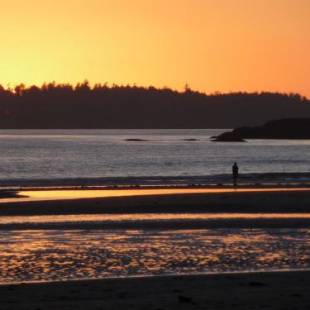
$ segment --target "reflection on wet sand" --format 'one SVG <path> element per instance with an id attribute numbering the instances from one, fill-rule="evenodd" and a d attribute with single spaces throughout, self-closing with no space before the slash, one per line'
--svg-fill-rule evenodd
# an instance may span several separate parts
<path id="1" fill-rule="evenodd" d="M 203 221 L 226 220 L 224 221 L 233 220 L 251 220 L 264 219 L 268 220 L 287 219 L 310 219 L 310 213 L 192 213 L 172 213 L 156 214 L 149 213 L 145 214 L 86 214 L 62 215 L 40 216 L 4 216 L 0 217 L 0 224 L 9 224 L 42 223 L 40 224 L 49 223 L 63 223 L 64 225 L 67 223 L 87 223 L 87 224 L 103 222 L 111 222 L 115 223 L 124 221 L 129 222 L 149 221 L 153 222 L 158 221 L 183 221 L 190 220 L 197 221 L 195 220 Z"/>
<path id="2" fill-rule="evenodd" d="M 237 192 L 240 193 L 246 193 L 255 192 L 259 193 L 264 192 L 300 192 L 309 191 L 309 188 L 241 188 L 237 189 L 229 188 L 164 188 L 160 189 L 121 189 L 89 190 L 40 190 L 26 191 L 28 190 L 21 191 L 17 194 L 28 198 L 13 198 L 1 199 L 0 203 L 21 201 L 35 201 L 58 200 L 76 199 L 97 198 L 124 197 L 141 196 L 171 195 L 194 194 L 231 193 Z"/>
<path id="3" fill-rule="evenodd" d="M 235 271 L 310 268 L 310 230 L 293 230 L 285 229 L 277 230 L 220 229 L 215 230 L 147 231 L 140 230 L 104 231 L 100 230 L 50 231 L 1 231 L 0 256 L 0 277 L 2 282 L 39 281 L 78 279 L 87 278 L 98 278 L 115 276 L 158 275 L 166 274 L 216 272 Z"/>

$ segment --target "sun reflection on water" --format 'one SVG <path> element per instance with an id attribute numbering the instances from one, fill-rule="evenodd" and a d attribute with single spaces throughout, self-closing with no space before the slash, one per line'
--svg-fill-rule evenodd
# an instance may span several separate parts
<path id="1" fill-rule="evenodd" d="M 310 213 L 176 213 L 165 213 L 161 214 L 155 213 L 141 213 L 137 214 L 83 214 L 61 215 L 56 215 L 24 216 L 0 216 L 0 225 L 9 224 L 18 224 L 33 223 L 38 224 L 57 223 L 61 223 L 65 225 L 69 223 L 100 223 L 98 222 L 106 223 L 111 222 L 115 223 L 120 222 L 137 222 L 142 221 L 146 222 L 149 221 L 153 222 L 158 221 L 158 222 L 169 221 L 197 221 L 226 220 L 224 221 L 233 220 L 252 220 L 263 219 L 267 220 L 296 219 L 310 219 Z"/>
<path id="2" fill-rule="evenodd" d="M 184 230 L 180 231 L 124 230 L 120 231 L 86 230 L 4 231 L 0 232 L 0 282 L 67 280 L 71 279 L 96 278 L 115 276 L 156 275 L 182 273 L 212 272 L 283 269 L 292 268 L 310 268 L 310 230 L 274 229 L 265 230 L 257 229 L 253 230 L 245 229 L 219 229 L 217 230 Z"/>
<path id="3" fill-rule="evenodd" d="M 4 198 L 0 199 L 0 203 L 31 201 L 43 201 L 64 200 L 79 199 L 102 198 L 122 197 L 143 196 L 158 196 L 192 194 L 213 194 L 234 193 L 236 192 L 243 193 L 275 192 L 300 192 L 309 191 L 309 188 L 305 187 L 306 188 L 301 187 L 297 188 L 291 187 L 286 188 L 282 187 L 276 188 L 263 188 L 257 188 L 161 188 L 145 189 L 141 188 L 137 189 L 102 189 L 92 190 L 88 189 L 80 190 L 76 189 L 72 190 L 24 190 L 17 193 L 24 198 Z"/>

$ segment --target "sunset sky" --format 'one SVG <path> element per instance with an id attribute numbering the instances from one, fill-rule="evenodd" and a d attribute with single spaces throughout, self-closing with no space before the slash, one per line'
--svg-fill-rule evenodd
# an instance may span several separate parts
<path id="1" fill-rule="evenodd" d="M 13 86 L 18 83 L 35 84 L 52 81 L 74 83 L 87 79 L 92 83 L 103 82 L 122 84 L 152 85 L 160 87 L 167 86 L 177 89 L 183 89 L 186 82 L 194 89 L 207 92 L 250 91 L 263 91 L 299 92 L 310 98 L 310 0 L 304 0 L 64 0 L 0 0 L 0 25 L 1 39 L 0 84 Z"/>

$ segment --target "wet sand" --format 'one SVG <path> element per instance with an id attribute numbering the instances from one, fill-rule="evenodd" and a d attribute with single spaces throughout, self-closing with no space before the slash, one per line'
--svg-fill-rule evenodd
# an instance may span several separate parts
<path id="1" fill-rule="evenodd" d="M 113 198 L 109 192 L 106 197 L 101 197 L 103 191 L 98 192 L 99 197 L 97 198 L 74 196 L 75 191 L 70 192 L 71 196 L 48 199 L 50 197 L 44 195 L 47 191 L 38 191 L 36 195 L 42 196 L 38 200 L 37 197 L 32 200 L 28 198 L 0 199 L 0 216 L 29 215 L 54 215 L 77 214 L 128 214 L 151 213 L 306 213 L 310 212 L 310 189 L 306 188 L 262 188 L 256 189 L 252 188 L 239 190 L 227 189 L 218 189 L 214 190 L 204 189 L 204 192 L 187 190 L 183 193 L 181 188 L 176 195 L 173 191 L 161 193 L 161 190 L 153 191 L 149 190 L 147 194 L 134 195 L 136 193 L 144 190 L 127 190 L 127 195 L 122 195 L 124 190 L 119 193 L 116 190 Z M 28 192 L 21 192 L 17 194 L 25 194 Z"/>
<path id="2" fill-rule="evenodd" d="M 192 187 L 188 186 L 179 188 L 175 187 L 162 187 L 158 188 L 154 187 L 142 188 L 137 187 L 129 188 L 119 188 L 93 189 L 89 188 L 81 189 L 47 189 L 21 190 L 15 194 L 17 194 L 19 199 L 14 198 L 2 199 L 0 203 L 19 201 L 27 202 L 32 201 L 50 201 L 80 199 L 127 197 L 148 197 L 187 195 L 196 195 L 200 194 L 213 195 L 237 193 L 241 194 L 244 193 L 279 193 L 284 192 L 288 193 L 293 192 L 310 192 L 310 187 L 264 187 L 260 186 L 248 187 L 240 187 L 236 188 L 230 187 Z"/>
<path id="3" fill-rule="evenodd" d="M 139 278 L 113 279 L 86 281 L 51 283 L 11 285 L 0 286 L 0 300 L 1 310 L 17 310 L 60 309 L 64 310 L 79 309 L 97 310 L 102 309 L 116 310 L 129 309 L 167 310 L 180 309 L 243 309 L 247 310 L 254 309 L 309 309 L 310 305 L 310 272 L 306 271 L 293 272 L 255 273 L 186 276 L 178 276 Z"/>
<path id="4" fill-rule="evenodd" d="M 128 220 L 111 222 L 102 221 L 87 223 L 80 222 L 61 224 L 62 223 L 26 224 L 1 224 L 0 229 L 101 229 L 181 229 L 224 228 L 303 228 L 310 227 L 310 217 L 305 215 L 310 213 L 310 190 L 306 188 L 247 188 L 235 190 L 230 188 L 217 188 L 191 189 L 149 189 L 145 190 L 137 189 L 77 191 L 45 191 L 19 192 L 18 194 L 31 194 L 31 198 L 2 199 L 0 205 L 0 217 L 6 216 L 73 215 L 100 215 L 161 214 L 275 214 L 285 214 L 289 216 L 267 218 L 263 216 L 259 218 L 251 218 L 227 217 L 227 220 L 214 218 L 207 221 L 202 218 L 164 221 L 153 221 L 152 218 L 139 221 Z M 290 218 L 289 214 L 296 214 Z"/>
<path id="5" fill-rule="evenodd" d="M 0 310 L 39 309 L 86 309 L 90 310 L 109 309 L 148 309 L 152 310 L 179 309 L 310 309 L 310 271 L 294 272 L 209 275 L 114 279 L 53 283 L 10 285 L 0 286 Z M 64 199 L 55 200 L 3 202 L 0 206 L 0 216 L 13 215 L 108 214 L 161 213 L 225 213 L 309 213 L 310 207 L 310 190 L 280 190 L 269 191 L 250 191 L 244 192 L 236 191 L 209 193 L 198 193 L 138 196 Z M 262 227 L 310 227 L 310 221 L 306 219 L 296 220 L 279 219 L 279 221 L 262 219 L 259 224 L 251 219 L 246 223 L 247 227 L 257 227 L 266 225 Z M 238 228 L 245 224 L 237 220 L 229 222 L 220 222 L 227 228 L 232 222 Z M 186 228 L 184 222 L 168 224 L 174 229 L 179 228 Z M 206 228 L 205 223 L 192 222 L 193 228 Z M 148 227 L 155 228 L 149 221 L 142 228 Z M 214 222 L 210 227 L 219 227 L 219 222 Z M 135 225 L 127 228 L 137 228 Z"/>

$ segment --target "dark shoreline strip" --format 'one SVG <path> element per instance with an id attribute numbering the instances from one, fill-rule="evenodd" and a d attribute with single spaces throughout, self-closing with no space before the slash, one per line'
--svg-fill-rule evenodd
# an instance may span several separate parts
<path id="1" fill-rule="evenodd" d="M 310 228 L 310 219 L 295 218 L 293 219 L 240 219 L 218 220 L 180 220 L 158 221 L 149 220 L 137 221 L 104 222 L 95 222 L 83 223 L 79 222 L 55 223 L 32 223 L 10 224 L 0 224 L 0 231 L 17 230 L 131 230 L 129 229 L 136 230 L 188 230 L 211 229 L 262 229 L 288 229 L 293 228 L 295 229 Z"/>
<path id="2" fill-rule="evenodd" d="M 160 185 L 164 186 L 168 185 L 173 186 L 203 185 L 232 184 L 231 175 L 229 174 L 219 174 L 215 175 L 202 175 L 190 176 L 186 175 L 182 176 L 132 176 L 124 177 L 120 176 L 110 177 L 79 178 L 31 179 L 0 179 L 0 186 L 5 187 L 12 187 L 16 188 L 25 187 L 76 187 L 78 188 L 86 186 L 106 186 L 110 187 L 117 186 L 134 186 L 138 185 L 143 186 L 156 186 Z M 290 172 L 286 173 L 278 172 L 264 172 L 258 173 L 242 173 L 240 177 L 240 184 L 257 186 L 257 183 L 261 184 L 279 185 L 279 183 L 284 184 L 293 184 L 293 185 L 305 183 L 309 186 L 310 178 L 310 172 Z"/>
<path id="3" fill-rule="evenodd" d="M 0 285 L 0 298 L 1 310 L 12 309 L 16 310 L 33 309 L 74 309 L 78 310 L 85 309 L 91 310 L 104 309 L 114 310 L 141 309 L 153 310 L 158 309 L 216 309 L 220 310 L 225 309 L 308 309 L 310 302 L 310 271 L 294 271 L 292 272 L 270 272 L 200 275 L 153 277 L 77 281 L 67 282 L 39 283 L 12 285 Z"/>

